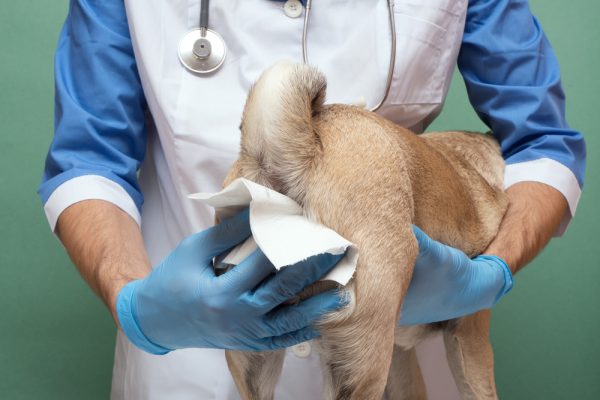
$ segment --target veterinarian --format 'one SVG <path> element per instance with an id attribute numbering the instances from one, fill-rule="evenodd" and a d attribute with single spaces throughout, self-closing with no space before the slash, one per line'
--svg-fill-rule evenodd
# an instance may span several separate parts
<path id="1" fill-rule="evenodd" d="M 238 152 L 241 110 L 251 84 L 264 69 L 282 58 L 302 62 L 303 5 L 299 1 L 225 0 L 211 3 L 209 24 L 226 42 L 227 54 L 221 67 L 205 77 L 189 72 L 178 59 L 178 43 L 189 31 L 198 27 L 199 1 L 72 0 L 56 53 L 56 127 L 39 192 L 49 222 L 87 282 L 103 300 L 119 326 L 112 387 L 112 399 L 236 399 L 237 393 L 225 363 L 223 349 L 260 350 L 289 347 L 276 399 L 319 399 L 321 374 L 310 340 L 317 334 L 310 325 L 324 312 L 344 305 L 335 293 L 326 293 L 295 306 L 269 311 L 306 285 L 322 276 L 339 260 L 330 256 L 315 257 L 273 276 L 271 266 L 259 251 L 234 270 L 217 278 L 212 271 L 210 260 L 249 235 L 247 212 L 212 228 L 212 211 L 187 200 L 188 193 L 217 191 Z M 490 307 L 512 287 L 512 275 L 531 260 L 553 236 L 563 234 L 579 201 L 585 166 L 585 145 L 581 134 L 567 125 L 557 60 L 539 24 L 523 0 L 395 0 L 393 13 L 396 20 L 396 54 L 389 94 L 378 113 L 419 133 L 440 113 L 457 62 L 466 84 L 472 106 L 498 138 L 507 163 L 505 184 L 511 203 L 498 235 L 484 256 L 472 260 L 416 231 L 421 252 L 400 321 L 404 324 L 445 320 Z M 390 52 L 387 1 L 350 0 L 343 3 L 320 1 L 313 6 L 308 39 L 309 60 L 328 77 L 328 102 L 376 104 L 385 91 Z M 426 351 L 443 352 L 434 342 Z"/>

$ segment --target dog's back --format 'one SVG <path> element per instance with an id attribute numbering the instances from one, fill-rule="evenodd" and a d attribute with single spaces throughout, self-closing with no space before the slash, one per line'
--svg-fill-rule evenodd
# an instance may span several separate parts
<path id="1" fill-rule="evenodd" d="M 333 229 L 356 244 L 361 252 L 354 280 L 345 288 L 353 298 L 350 307 L 325 317 L 321 325 L 321 344 L 329 398 L 378 399 L 383 394 L 396 341 L 406 348 L 396 347 L 394 358 L 406 359 L 414 364 L 406 364 L 416 375 L 414 355 L 409 348 L 433 328 L 429 327 L 410 328 L 395 335 L 400 306 L 409 282 L 418 250 L 411 226 L 416 224 L 434 238 L 473 255 L 482 252 L 495 235 L 506 206 L 501 188 L 503 165 L 496 143 L 484 135 L 455 132 L 417 136 L 373 113 L 352 106 L 324 105 L 326 83 L 323 75 L 311 67 L 281 62 L 264 73 L 249 95 L 242 123 L 242 142 L 240 156 L 227 180 L 242 176 L 292 197 L 302 206 L 307 216 Z M 272 388 L 265 388 L 264 382 L 254 387 L 248 380 L 247 355 L 228 353 L 228 360 L 241 393 L 246 398 L 272 398 Z M 282 358 L 281 354 L 261 359 L 263 364 L 252 366 L 252 376 L 259 377 L 262 371 L 275 371 Z M 424 394 L 422 388 L 415 387 L 409 397 Z"/>

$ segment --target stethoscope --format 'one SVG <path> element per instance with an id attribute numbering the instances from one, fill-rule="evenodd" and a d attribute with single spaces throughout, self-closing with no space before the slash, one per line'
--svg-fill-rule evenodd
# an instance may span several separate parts
<path id="1" fill-rule="evenodd" d="M 208 28 L 209 10 L 209 0 L 200 0 L 200 21 L 199 28 L 191 31 L 182 38 L 179 44 L 179 59 L 185 68 L 194 73 L 202 75 L 211 73 L 217 70 L 223 63 L 225 59 L 227 50 L 224 39 L 216 32 Z M 378 110 L 383 104 L 387 98 L 389 93 L 394 71 L 396 47 L 395 22 L 393 7 L 393 0 L 387 0 L 388 6 L 389 24 L 391 37 L 390 56 L 390 60 L 388 68 L 388 73 L 384 95 L 376 105 L 369 110 L 373 111 Z M 302 46 L 303 62 L 308 65 L 307 38 L 307 31 L 311 8 L 312 0 L 306 0 L 302 39 Z"/>

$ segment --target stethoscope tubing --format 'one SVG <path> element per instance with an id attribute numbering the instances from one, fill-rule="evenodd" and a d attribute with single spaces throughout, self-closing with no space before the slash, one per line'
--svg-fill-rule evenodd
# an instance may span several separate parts
<path id="1" fill-rule="evenodd" d="M 394 0 L 387 0 L 388 6 L 388 17 L 391 41 L 390 48 L 390 57 L 384 94 L 376 105 L 369 110 L 374 111 L 379 110 L 388 98 L 394 73 L 396 53 L 396 32 L 394 12 Z M 309 63 L 307 44 L 308 32 L 308 28 L 312 6 L 312 0 L 306 0 L 305 11 L 302 34 L 302 51 L 303 63 L 308 65 Z M 200 5 L 199 28 L 201 37 L 207 39 L 209 16 L 209 0 L 200 0 Z M 200 70 L 187 62 L 181 51 L 183 41 L 189 34 L 184 38 L 180 44 L 180 59 L 183 65 L 189 70 L 195 73 L 202 74 L 212 72 L 222 66 L 223 60 L 213 69 L 204 71 Z M 224 50 L 222 57 L 224 60 L 226 49 L 225 43 L 221 36 L 214 32 L 211 39 L 221 41 L 218 44 L 223 46 Z"/>

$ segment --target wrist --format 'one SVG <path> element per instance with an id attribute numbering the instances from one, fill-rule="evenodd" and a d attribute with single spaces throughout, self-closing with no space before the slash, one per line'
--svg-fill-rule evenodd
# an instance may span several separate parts
<path id="1" fill-rule="evenodd" d="M 498 243 L 492 243 L 485 251 L 480 257 L 486 256 L 487 257 L 495 257 L 501 260 L 506 266 L 510 272 L 512 277 L 518 270 L 517 266 L 519 265 L 518 259 L 519 255 L 515 252 L 510 252 L 502 251 L 502 248 L 498 246 Z"/>
<path id="2" fill-rule="evenodd" d="M 121 323 L 118 316 L 117 307 L 118 298 L 124 287 L 133 282 L 144 278 L 150 270 L 149 264 L 143 263 L 125 263 L 117 259 L 113 259 L 109 256 L 105 256 L 105 261 L 98 270 L 102 272 L 98 278 L 100 289 L 100 296 L 109 310 L 117 327 L 121 328 Z"/>
<path id="3" fill-rule="evenodd" d="M 119 326 L 132 344 L 150 354 L 159 355 L 167 354 L 171 350 L 157 344 L 149 340 L 143 332 L 138 322 L 136 307 L 136 292 L 143 280 L 134 280 L 123 286 L 119 292 L 115 302 L 115 318 Z"/>
<path id="4" fill-rule="evenodd" d="M 555 189 L 542 183 L 534 182 L 519 182 L 506 190 L 509 201 L 509 206 L 496 237 L 483 253 L 501 256 L 510 268 L 513 275 L 517 272 L 536 256 L 548 242 L 557 228 L 564 215 L 568 210 L 568 205 L 563 195 Z"/>
<path id="5" fill-rule="evenodd" d="M 495 267 L 500 275 L 499 281 L 502 281 L 502 286 L 499 290 L 494 300 L 494 305 L 502 297 L 509 292 L 512 288 L 514 284 L 512 271 L 508 266 L 504 259 L 496 255 L 485 254 L 476 257 L 473 261 L 483 261 L 490 266 Z"/>
<path id="6" fill-rule="evenodd" d="M 119 280 L 113 283 L 107 291 L 107 295 L 103 296 L 105 298 L 105 302 L 112 316 L 114 321 L 117 328 L 121 328 L 121 323 L 118 316 L 117 304 L 119 299 L 119 296 L 123 289 L 128 283 L 132 282 L 132 280 L 126 280 L 122 279 L 124 280 Z"/>

